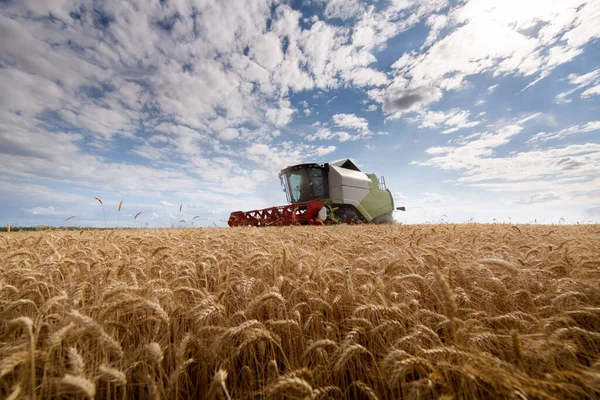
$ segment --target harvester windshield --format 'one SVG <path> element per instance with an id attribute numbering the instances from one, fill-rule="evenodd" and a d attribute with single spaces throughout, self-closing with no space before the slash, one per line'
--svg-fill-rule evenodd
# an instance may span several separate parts
<path id="1" fill-rule="evenodd" d="M 293 204 L 308 201 L 315 199 L 324 199 L 328 197 L 328 187 L 327 176 L 324 165 L 318 164 L 302 164 L 296 166 L 290 167 L 283 170 L 280 174 L 280 178 L 289 202 Z"/>

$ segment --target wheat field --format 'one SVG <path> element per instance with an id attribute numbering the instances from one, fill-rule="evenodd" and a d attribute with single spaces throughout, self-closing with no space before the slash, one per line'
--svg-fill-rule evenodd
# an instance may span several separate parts
<path id="1" fill-rule="evenodd" d="M 444 224 L 420 225 L 255 228 L 83 231 L 50 231 L 0 234 L 0 398 L 157 399 L 195 398 L 218 399 L 288 398 L 309 399 L 600 399 L 600 227 L 596 225 L 567 226 Z"/>

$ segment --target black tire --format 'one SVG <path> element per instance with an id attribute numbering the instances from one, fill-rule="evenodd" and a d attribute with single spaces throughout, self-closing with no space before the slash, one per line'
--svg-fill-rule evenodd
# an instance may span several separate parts
<path id="1" fill-rule="evenodd" d="M 393 213 L 387 213 L 379 216 L 375 218 L 371 221 L 371 223 L 376 224 L 396 224 L 397 222 L 393 217 Z"/>
<path id="2" fill-rule="evenodd" d="M 357 210 L 352 207 L 341 207 L 334 212 L 335 217 L 338 221 L 339 224 L 358 224 L 364 222 L 362 217 Z"/>

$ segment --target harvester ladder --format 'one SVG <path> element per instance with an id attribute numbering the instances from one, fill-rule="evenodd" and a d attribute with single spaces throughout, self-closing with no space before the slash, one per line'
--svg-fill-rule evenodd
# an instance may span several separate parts
<path id="1" fill-rule="evenodd" d="M 378 180 L 379 191 L 380 190 L 387 190 L 387 188 L 384 176 L 380 176 Z"/>

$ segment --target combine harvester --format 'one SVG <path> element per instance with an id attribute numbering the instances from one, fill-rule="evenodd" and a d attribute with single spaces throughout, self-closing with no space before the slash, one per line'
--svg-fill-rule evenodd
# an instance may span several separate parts
<path id="1" fill-rule="evenodd" d="M 290 204 L 258 210 L 232 212 L 228 221 L 229 226 L 256 226 L 321 225 L 343 223 L 351 224 L 358 223 L 374 223 L 378 224 L 393 223 L 394 202 L 391 192 L 387 189 L 384 178 L 362 172 L 349 158 L 333 163 L 308 163 L 291 166 L 284 169 L 279 174 L 281 182 Z M 405 207 L 398 207 L 397 210 L 405 211 Z"/>

